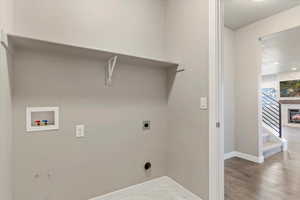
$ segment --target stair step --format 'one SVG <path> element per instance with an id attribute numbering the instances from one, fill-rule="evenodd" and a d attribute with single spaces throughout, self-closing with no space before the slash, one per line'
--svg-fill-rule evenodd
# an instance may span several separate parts
<path id="1" fill-rule="evenodd" d="M 263 144 L 264 144 L 270 141 L 271 135 L 268 133 L 263 133 Z"/>
<path id="2" fill-rule="evenodd" d="M 266 142 L 263 146 L 263 148 L 264 152 L 272 150 L 277 148 L 281 148 L 282 144 L 279 142 L 271 141 Z"/>
<path id="3" fill-rule="evenodd" d="M 271 135 L 268 133 L 263 133 L 263 137 L 266 138 L 264 137 L 269 137 Z"/>

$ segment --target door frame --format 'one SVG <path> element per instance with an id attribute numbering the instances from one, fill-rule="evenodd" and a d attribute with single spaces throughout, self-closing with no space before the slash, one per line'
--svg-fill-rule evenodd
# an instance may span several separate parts
<path id="1" fill-rule="evenodd" d="M 223 92 L 224 81 L 223 80 L 223 45 L 224 11 L 223 0 L 209 0 L 209 106 L 210 110 L 209 115 L 209 200 L 224 200 L 224 129 Z"/>

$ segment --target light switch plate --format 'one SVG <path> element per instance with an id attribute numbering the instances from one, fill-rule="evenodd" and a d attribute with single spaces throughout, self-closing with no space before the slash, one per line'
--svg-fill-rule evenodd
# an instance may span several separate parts
<path id="1" fill-rule="evenodd" d="M 201 97 L 200 100 L 200 109 L 204 110 L 208 109 L 207 101 L 207 97 Z"/>
<path id="2" fill-rule="evenodd" d="M 85 135 L 85 129 L 84 125 L 76 125 L 76 137 L 80 138 L 78 137 L 84 137 Z"/>

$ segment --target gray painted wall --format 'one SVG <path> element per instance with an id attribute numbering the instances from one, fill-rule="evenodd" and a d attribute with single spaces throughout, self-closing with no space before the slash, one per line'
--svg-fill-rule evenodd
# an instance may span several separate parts
<path id="1" fill-rule="evenodd" d="M 175 82 L 171 91 L 169 102 L 169 137 L 168 162 L 168 174 L 173 178 L 193 192 L 197 194 L 205 200 L 208 200 L 208 187 L 209 183 L 208 178 L 209 171 L 208 162 L 208 110 L 200 111 L 200 96 L 208 96 L 208 1 L 204 1 L 192 0 L 188 1 L 176 0 L 170 0 L 167 5 L 166 16 L 166 26 L 167 34 L 166 36 L 168 56 L 174 60 L 178 60 L 186 70 L 184 73 L 178 74 Z"/>
<path id="2" fill-rule="evenodd" d="M 164 56 L 164 28 L 165 0 L 100 0 L 91 0 L 87 1 L 77 0 L 46 0 L 42 1 L 32 0 L 15 0 L 15 26 L 16 32 L 25 35 L 52 41 L 64 42 L 70 44 L 75 44 L 110 50 L 128 54 L 151 57 L 158 57 L 160 58 Z"/>
<path id="3" fill-rule="evenodd" d="M 14 200 L 27 199 L 36 200 L 45 199 L 62 200 L 69 199 L 78 200 L 87 199 L 156 177 L 166 175 L 167 128 L 167 82 L 165 69 L 134 66 L 117 65 L 112 88 L 104 88 L 104 68 L 107 62 L 101 62 L 97 59 L 80 57 L 81 56 L 62 55 L 51 52 L 33 52 L 20 50 L 15 53 L 14 60 L 14 91 L 13 95 L 14 111 Z M 25 106 L 60 106 L 60 130 L 52 131 L 28 133 L 25 132 Z M 86 137 L 78 139 L 75 136 L 75 128 L 76 124 L 84 124 L 86 128 Z M 150 174 L 144 173 L 143 166 L 148 159 L 152 162 L 153 168 Z M 151 120 L 151 131 L 142 131 L 142 120 Z"/>
<path id="4" fill-rule="evenodd" d="M 15 200 L 26 199 L 39 200 L 46 197 L 57 200 L 64 199 L 85 199 L 158 176 L 167 174 L 204 199 L 208 200 L 208 111 L 199 110 L 200 96 L 208 96 L 208 1 L 154 0 L 130 0 L 125 2 L 118 0 L 107 0 L 101 1 L 93 0 L 88 3 L 78 0 L 61 1 L 57 0 L 39 2 L 35 0 L 22 1 L 15 0 L 15 33 L 43 39 L 104 49 L 148 57 L 167 58 L 180 61 L 186 72 L 178 74 L 171 90 L 167 89 L 166 72 L 159 69 L 144 68 L 140 66 L 120 66 L 114 78 L 114 88 L 107 90 L 103 88 L 104 78 L 103 64 L 98 60 L 66 55 L 58 55 L 48 52 L 27 52 L 19 50 L 15 56 L 14 75 L 15 88 L 14 93 L 14 188 Z M 25 106 L 48 106 L 57 105 L 61 107 L 61 130 L 44 133 L 25 134 Z M 75 139 L 74 127 L 76 124 L 86 124 L 87 138 Z M 152 132 L 144 135 L 140 128 L 143 118 L 152 120 Z M 155 165 L 151 174 L 143 174 L 142 165 L 146 159 L 151 159 Z"/>
<path id="5" fill-rule="evenodd" d="M 14 25 L 14 4 L 14 0 L 0 0 L 0 28 L 1 30 L 5 29 L 7 31 L 13 31 Z"/>
<path id="6" fill-rule="evenodd" d="M 12 200 L 12 184 L 11 171 L 12 165 L 11 161 L 12 157 L 12 134 L 11 113 L 12 115 L 11 106 L 11 83 L 9 77 L 9 73 L 10 73 L 8 65 L 10 64 L 10 56 L 6 52 L 2 45 L 0 45 L 0 199 Z M 7 0 L 0 0 L 0 31 L 4 29 L 7 30 L 12 30 L 12 9 L 13 1 Z M 1 34 L 0 37 L 1 40 Z"/>
<path id="7" fill-rule="evenodd" d="M 11 170 L 12 166 L 11 162 L 12 156 L 12 114 L 11 88 L 11 84 L 9 76 L 9 56 L 6 52 L 5 48 L 0 44 L 0 112 L 0 170 L 0 199 L 11 200 L 12 196 Z"/>
<path id="8" fill-rule="evenodd" d="M 14 165 L 15 183 L 14 188 L 15 200 L 27 198 L 32 200 L 48 197 L 55 200 L 64 199 L 85 199 L 99 195 L 155 177 L 166 175 L 167 121 L 167 86 L 166 72 L 159 69 L 151 69 L 140 66 L 118 66 L 114 79 L 114 86 L 110 89 L 104 89 L 104 67 L 108 63 L 97 60 L 70 56 L 65 57 L 44 52 L 36 55 L 32 52 L 19 51 L 16 55 L 15 74 L 14 112 L 15 116 L 14 147 Z M 164 54 L 165 10 L 165 1 L 157 0 L 133 0 L 125 1 L 117 0 L 91 1 L 69 0 L 65 1 L 55 0 L 41 2 L 34 0 L 24 1 L 16 0 L 15 11 L 15 32 L 22 35 L 60 42 L 69 43 L 148 57 L 162 58 Z M 60 106 L 61 112 L 61 129 L 56 132 L 29 134 L 24 134 L 25 126 L 24 114 L 26 105 L 35 106 Z M 74 129 L 76 124 L 86 124 L 87 137 L 82 139 L 76 139 Z M 145 134 L 142 130 L 142 120 L 151 120 L 153 129 Z M 149 174 L 144 174 L 143 163 L 150 159 L 153 163 L 153 171 Z M 45 85 L 45 89 L 35 90 L 39 84 Z M 52 174 L 51 180 L 47 179 L 48 173 Z M 39 174 L 40 178 L 34 179 L 35 174 Z"/>
<path id="9" fill-rule="evenodd" d="M 259 109 L 258 92 L 260 85 L 260 77 L 262 54 L 261 44 L 259 43 L 258 38 L 264 36 L 298 26 L 300 25 L 299 19 L 300 15 L 300 6 L 299 6 L 283 12 L 240 29 L 236 33 L 237 55 L 236 72 L 236 140 L 236 147 L 237 151 L 250 154 L 255 156 L 259 156 L 259 152 L 258 148 L 261 143 L 259 135 L 261 127 L 259 123 L 259 114 L 258 116 Z"/>
<path id="10" fill-rule="evenodd" d="M 224 153 L 229 153 L 235 150 L 235 69 L 235 62 L 236 58 L 235 45 L 235 32 L 230 29 L 225 27 L 224 32 L 224 106 L 224 115 L 225 113 L 224 122 Z"/>

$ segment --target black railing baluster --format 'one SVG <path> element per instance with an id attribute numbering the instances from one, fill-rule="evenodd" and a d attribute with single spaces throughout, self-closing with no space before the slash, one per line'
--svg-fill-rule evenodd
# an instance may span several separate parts
<path id="1" fill-rule="evenodd" d="M 263 93 L 262 96 L 262 117 L 263 121 L 265 124 L 276 132 L 281 139 L 282 136 L 282 128 L 281 107 L 281 103 L 276 100 L 270 96 L 266 95 L 268 94 Z"/>
<path id="2" fill-rule="evenodd" d="M 282 138 L 282 117 L 281 106 L 282 108 L 281 103 L 279 103 L 279 129 L 280 129 L 279 133 L 279 137 Z"/>
<path id="3" fill-rule="evenodd" d="M 275 116 L 277 115 L 277 113 L 271 110 L 266 109 L 266 107 L 263 107 L 263 111 L 264 111 L 277 120 L 279 120 L 279 116 Z"/>

